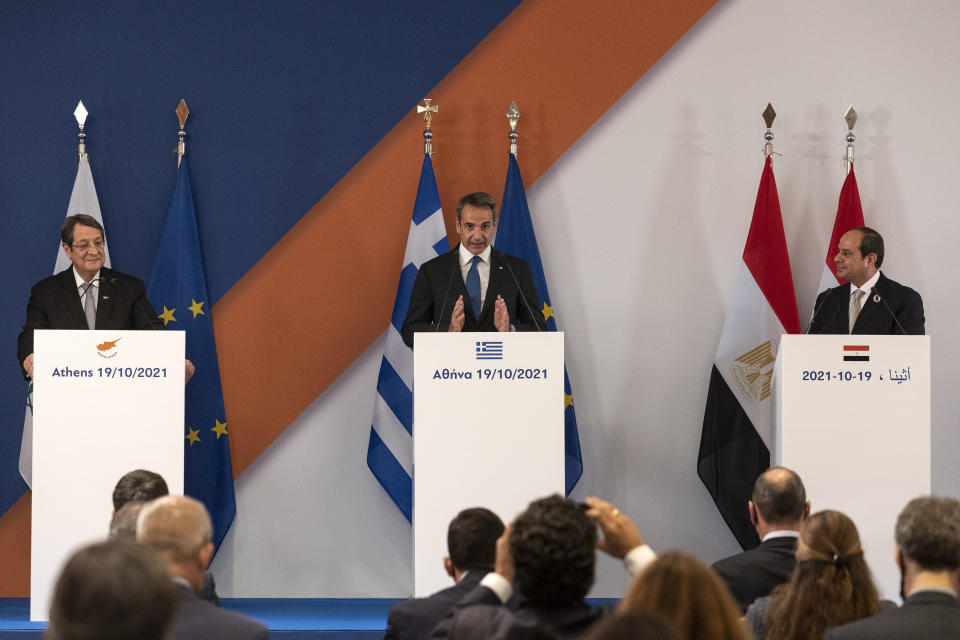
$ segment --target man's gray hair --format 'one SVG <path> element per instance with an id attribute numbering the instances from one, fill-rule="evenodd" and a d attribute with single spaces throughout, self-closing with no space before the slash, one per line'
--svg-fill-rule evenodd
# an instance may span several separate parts
<path id="1" fill-rule="evenodd" d="M 954 499 L 945 497 L 918 497 L 909 502 L 899 516 L 896 524 L 895 539 L 897 545 L 906 559 L 915 563 L 924 571 L 951 571 L 960 569 L 960 502 Z"/>

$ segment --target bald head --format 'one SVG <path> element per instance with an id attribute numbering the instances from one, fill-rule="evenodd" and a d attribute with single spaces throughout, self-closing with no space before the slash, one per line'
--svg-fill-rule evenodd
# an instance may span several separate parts
<path id="1" fill-rule="evenodd" d="M 186 564 L 193 563 L 204 548 L 211 545 L 212 533 L 212 522 L 203 504 L 192 498 L 184 496 L 166 496 L 146 504 L 142 509 L 137 521 L 137 540 L 149 546 L 161 556 L 167 564 Z"/>
<path id="2" fill-rule="evenodd" d="M 802 521 L 809 512 L 804 485 L 798 475 L 785 467 L 774 467 L 761 474 L 756 480 L 752 494 L 751 505 L 769 528 L 798 529 Z"/>

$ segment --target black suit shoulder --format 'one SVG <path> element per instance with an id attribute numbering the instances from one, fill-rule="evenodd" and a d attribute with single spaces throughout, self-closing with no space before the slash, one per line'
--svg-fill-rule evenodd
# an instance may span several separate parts
<path id="1" fill-rule="evenodd" d="M 189 589 L 180 585 L 180 600 L 177 612 L 174 618 L 171 635 L 174 640 L 269 640 L 269 633 L 265 625 L 254 619 L 239 613 L 218 607 L 200 598 Z"/>
<path id="2" fill-rule="evenodd" d="M 768 595 L 775 587 L 788 581 L 795 565 L 796 536 L 771 538 L 754 548 L 717 561 L 711 567 L 727 585 L 743 612 L 758 598 Z"/>
<path id="3" fill-rule="evenodd" d="M 910 596 L 900 608 L 885 610 L 874 616 L 828 630 L 824 636 L 825 640 L 901 640 L 905 638 L 920 638 L 924 640 L 944 640 L 960 638 L 960 601 L 955 597 L 945 593 L 935 592 L 920 592 Z"/>
<path id="4" fill-rule="evenodd" d="M 439 591 L 427 597 L 402 601 L 392 607 L 388 615 L 385 639 L 409 640 L 426 639 L 440 620 L 447 616 L 455 604 L 478 584 L 487 571 L 474 569 L 468 572 L 460 583 Z"/>
<path id="5" fill-rule="evenodd" d="M 854 325 L 852 333 L 860 335 L 923 335 L 925 331 L 925 319 L 922 298 L 917 291 L 888 278 L 881 272 L 872 294 L 868 296 Z M 848 315 L 850 292 L 850 284 L 843 284 L 819 293 L 814 306 L 814 316 L 811 320 L 809 334 L 850 334 Z"/>

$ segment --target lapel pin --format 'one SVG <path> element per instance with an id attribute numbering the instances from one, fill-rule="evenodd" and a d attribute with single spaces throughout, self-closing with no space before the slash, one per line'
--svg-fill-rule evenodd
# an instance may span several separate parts
<path id="1" fill-rule="evenodd" d="M 880 295 L 876 294 L 873 297 L 873 301 L 876 303 L 880 303 L 881 301 Z"/>

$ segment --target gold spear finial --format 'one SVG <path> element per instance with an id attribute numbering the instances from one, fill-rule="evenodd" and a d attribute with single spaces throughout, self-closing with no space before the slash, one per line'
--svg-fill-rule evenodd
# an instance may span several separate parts
<path id="1" fill-rule="evenodd" d="M 423 133 L 424 141 L 424 149 L 425 153 L 432 156 L 432 139 L 433 133 L 431 129 L 432 119 L 432 114 L 438 112 L 438 105 L 432 105 L 432 99 L 424 98 L 424 105 L 417 105 L 417 113 L 424 113 L 425 129 Z"/>
<path id="2" fill-rule="evenodd" d="M 177 157 L 177 166 L 179 167 L 185 152 L 185 142 L 186 132 L 184 128 L 185 124 L 190 112 L 184 99 L 182 98 L 175 110 L 179 124 L 179 129 L 177 133 L 178 137 L 178 143 L 174 152 Z"/>
<path id="3" fill-rule="evenodd" d="M 769 101 L 768 104 L 762 114 L 767 130 L 764 136 L 765 142 L 763 150 L 765 155 L 769 156 L 773 154 L 773 142 L 774 136 L 772 130 L 772 126 L 777 114 Z"/>

